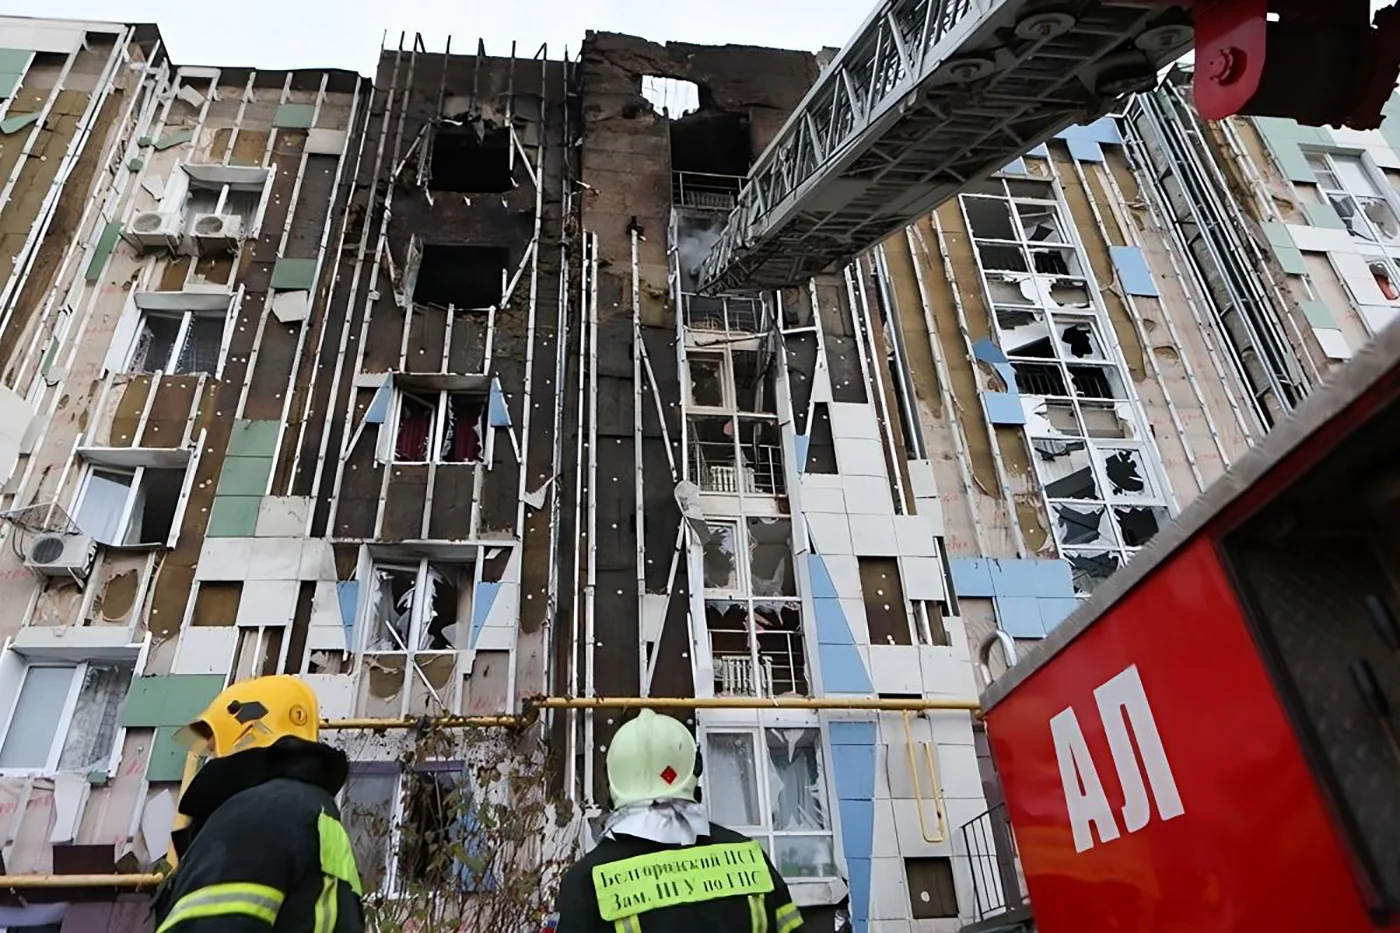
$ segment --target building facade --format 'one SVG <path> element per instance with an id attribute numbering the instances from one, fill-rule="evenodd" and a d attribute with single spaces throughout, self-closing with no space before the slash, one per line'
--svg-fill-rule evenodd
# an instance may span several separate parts
<path id="1" fill-rule="evenodd" d="M 174 731 L 229 682 L 269 673 L 297 673 L 315 687 L 326 720 L 513 715 L 541 696 L 719 698 L 714 706 L 673 711 L 698 732 L 712 818 L 761 839 L 816 927 L 845 918 L 859 931 L 942 933 L 980 924 L 1021 904 L 986 742 L 970 712 L 763 708 L 770 697 L 974 699 L 980 646 L 1000 633 L 1014 645 L 1038 641 L 1400 309 L 1400 122 L 1371 133 L 1304 128 L 1282 120 L 1199 121 L 1180 73 L 1113 116 L 1063 133 L 842 269 L 777 294 L 698 295 L 695 276 L 749 167 L 797 105 L 829 55 L 589 34 L 576 56 L 432 52 L 416 37 L 382 53 L 377 74 L 175 66 L 154 26 L 0 18 L 0 505 L 8 547 L 0 555 L 0 846 L 7 874 L 144 872 L 166 853 L 186 758 Z M 388 834 L 357 833 L 373 887 L 392 894 L 414 873 L 397 827 L 432 815 L 417 797 L 460 763 L 405 759 L 400 733 L 335 733 L 354 761 L 345 800 L 389 815 Z M 586 843 L 608 803 L 602 758 L 622 710 L 547 710 L 539 725 L 576 838 Z M 141 929 L 140 897 L 97 886 L 10 898 L 2 923 L 88 931 Z"/>

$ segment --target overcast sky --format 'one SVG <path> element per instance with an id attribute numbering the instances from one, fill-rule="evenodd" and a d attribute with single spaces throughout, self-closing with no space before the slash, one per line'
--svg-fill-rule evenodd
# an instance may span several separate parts
<path id="1" fill-rule="evenodd" d="M 174 60 L 180 64 L 290 68 L 339 67 L 372 75 L 382 39 L 389 48 L 397 46 L 400 31 L 421 32 L 429 50 L 441 50 L 450 34 L 456 51 L 472 52 L 479 37 L 485 40 L 488 54 L 506 54 L 515 39 L 519 55 L 532 56 L 542 42 L 549 42 L 551 58 L 560 58 L 564 47 L 575 53 L 586 29 L 624 32 L 659 41 L 679 40 L 702 44 L 738 43 L 814 51 L 845 44 L 875 5 L 875 0 L 521 0 L 233 0 L 223 3 L 158 0 L 0 0 L 0 9 L 11 15 L 84 18 L 158 23 Z M 1396 0 L 1372 0 L 1373 10 Z"/>
<path id="2" fill-rule="evenodd" d="M 507 54 L 513 39 L 519 55 L 530 56 L 546 41 L 552 58 L 560 58 L 565 45 L 575 54 L 587 29 L 624 32 L 656 40 L 680 40 L 703 44 L 741 43 L 815 51 L 824 46 L 843 46 L 874 6 L 874 0 L 550 0 L 234 0 L 224 3 L 193 2 L 173 3 L 168 0 L 2 0 L 0 7 L 5 14 L 158 23 L 173 59 L 180 64 L 285 68 L 339 67 L 371 74 L 386 30 L 388 47 L 397 47 L 399 31 L 420 32 L 429 51 L 440 51 L 451 34 L 454 51 L 473 52 L 478 38 L 484 38 L 488 54 Z"/>

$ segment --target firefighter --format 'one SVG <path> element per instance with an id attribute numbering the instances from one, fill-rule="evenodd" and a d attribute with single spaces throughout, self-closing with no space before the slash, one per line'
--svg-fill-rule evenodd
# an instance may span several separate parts
<path id="1" fill-rule="evenodd" d="M 558 933 L 689 933 L 693 931 L 751 931 L 755 933 L 795 933 L 803 923 L 786 885 L 757 842 L 710 821 L 696 791 L 700 763 L 695 742 L 687 728 L 674 718 L 643 709 L 639 716 L 620 727 L 607 750 L 606 769 L 613 809 L 597 847 L 569 869 L 562 882 L 558 903 Z"/>
<path id="2" fill-rule="evenodd" d="M 314 692 L 296 677 L 279 675 L 239 682 L 222 691 L 181 734 L 194 751 L 209 757 L 180 797 L 179 810 L 191 822 L 171 835 L 179 864 L 155 895 L 156 933 L 363 933 L 361 882 L 347 833 L 340 820 L 334 797 L 346 780 L 349 765 L 343 752 L 318 742 L 318 706 Z"/>

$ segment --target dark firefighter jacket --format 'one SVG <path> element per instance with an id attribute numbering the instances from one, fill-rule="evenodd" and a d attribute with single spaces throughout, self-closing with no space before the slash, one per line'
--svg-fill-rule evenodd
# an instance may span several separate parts
<path id="1" fill-rule="evenodd" d="M 189 826 L 172 834 L 179 865 L 155 895 L 156 933 L 363 933 L 364 919 L 359 895 L 361 884 L 347 834 L 340 821 L 334 797 L 346 780 L 348 765 L 344 753 L 321 744 L 286 736 L 270 747 L 250 749 L 205 764 L 190 783 L 181 799 L 180 810 L 192 820 Z"/>
<path id="2" fill-rule="evenodd" d="M 570 868 L 563 879 L 559 896 L 557 933 L 756 933 L 795 933 L 803 924 L 786 884 L 761 849 L 742 834 L 713 823 L 710 835 L 685 848 L 624 835 L 603 839 L 594 850 Z M 750 893 L 751 888 L 768 889 Z"/>

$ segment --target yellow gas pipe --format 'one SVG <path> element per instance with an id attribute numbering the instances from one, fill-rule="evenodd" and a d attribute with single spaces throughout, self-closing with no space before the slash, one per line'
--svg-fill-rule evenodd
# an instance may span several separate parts
<path id="1" fill-rule="evenodd" d="M 900 712 L 923 711 L 980 711 L 980 705 L 976 699 L 946 698 L 917 699 L 780 697 L 768 699 L 740 697 L 536 697 L 525 700 L 525 712 L 519 715 L 447 716 L 412 719 L 356 718 L 322 721 L 320 728 L 326 730 L 356 730 L 371 731 L 430 728 L 511 728 L 531 724 L 540 709 L 769 709 L 887 711 Z M 165 875 L 149 874 L 0 875 L 0 889 L 75 888 L 104 888 L 140 889 L 159 885 Z M 191 754 L 187 759 L 180 790 L 182 795 L 198 768 L 198 756 Z M 177 863 L 172 843 L 166 855 L 172 867 Z M 177 812 L 175 828 L 182 828 L 188 820 Z"/>

